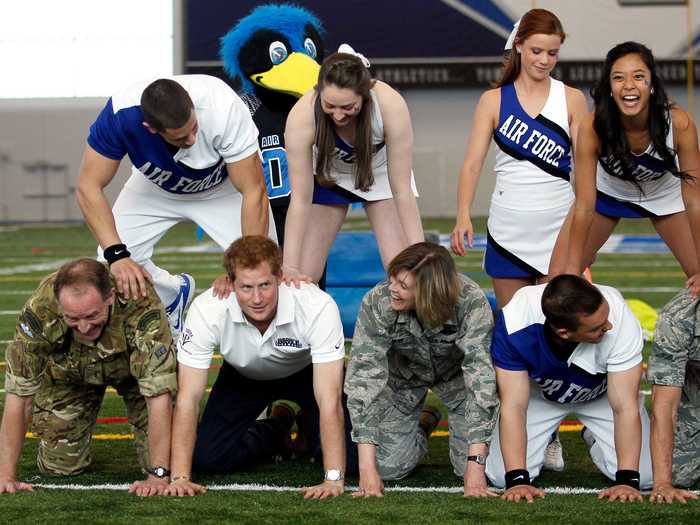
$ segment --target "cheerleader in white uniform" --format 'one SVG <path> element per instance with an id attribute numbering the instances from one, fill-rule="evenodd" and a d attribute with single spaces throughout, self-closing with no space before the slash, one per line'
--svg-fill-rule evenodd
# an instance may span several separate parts
<path id="1" fill-rule="evenodd" d="M 324 59 L 316 88 L 302 97 L 295 105 L 290 113 L 285 131 L 288 169 L 292 190 L 285 230 L 284 259 L 284 277 L 289 282 L 310 279 L 316 282 L 321 276 L 328 252 L 345 218 L 350 203 L 362 202 L 377 239 L 384 266 L 405 247 L 424 240 L 416 198 L 417 194 L 412 173 L 412 129 L 407 106 L 400 94 L 386 84 L 371 78 L 367 60 L 344 45 L 339 53 L 335 53 Z"/>
<path id="2" fill-rule="evenodd" d="M 487 247 L 484 260 L 485 271 L 491 276 L 498 306 L 502 308 L 519 288 L 536 283 L 549 273 L 550 258 L 562 226 L 569 228 L 566 219 L 573 200 L 573 191 L 569 182 L 571 167 L 571 150 L 576 138 L 579 124 L 587 112 L 583 93 L 549 77 L 557 62 L 559 50 L 565 36 L 561 23 L 553 13 L 542 9 L 533 9 L 524 15 L 514 29 L 506 45 L 507 53 L 502 77 L 495 89 L 484 92 L 477 106 L 465 161 L 460 175 L 458 217 L 452 236 L 452 248 L 457 255 L 465 255 L 464 240 L 470 247 L 474 236 L 469 211 L 492 136 L 497 146 L 495 171 L 497 178 L 489 212 Z"/>
<path id="3" fill-rule="evenodd" d="M 621 218 L 649 218 L 680 264 L 687 277 L 686 286 L 691 287 L 695 296 L 700 288 L 700 187 L 697 181 L 700 157 L 696 127 L 691 117 L 677 105 L 669 101 L 655 70 L 653 54 L 646 46 L 634 42 L 625 42 L 614 47 L 607 55 L 601 78 L 592 91 L 596 111 L 582 124 L 576 159 L 575 203 L 568 245 L 568 258 L 557 256 L 557 262 L 567 261 L 564 267 L 552 268 L 552 273 L 579 273 L 583 267 L 592 263 L 598 251 L 608 238 Z"/>

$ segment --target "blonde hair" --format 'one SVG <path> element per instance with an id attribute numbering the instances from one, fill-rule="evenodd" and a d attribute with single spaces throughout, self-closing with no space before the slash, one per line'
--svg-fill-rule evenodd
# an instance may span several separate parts
<path id="1" fill-rule="evenodd" d="M 390 277 L 396 277 L 398 273 L 405 270 L 411 273 L 415 279 L 415 309 L 418 319 L 430 329 L 445 323 L 452 316 L 460 294 L 460 282 L 454 261 L 448 251 L 442 246 L 429 242 L 421 242 L 408 247 L 401 252 L 390 262 L 387 272 Z"/>

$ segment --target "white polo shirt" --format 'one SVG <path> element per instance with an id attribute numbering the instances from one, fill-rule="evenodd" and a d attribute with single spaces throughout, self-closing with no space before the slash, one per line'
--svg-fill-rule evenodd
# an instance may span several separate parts
<path id="1" fill-rule="evenodd" d="M 217 299 L 210 288 L 194 300 L 187 315 L 185 326 L 177 345 L 178 362 L 193 368 L 205 369 L 209 367 L 214 351 L 218 346 L 225 361 L 246 377 L 256 380 L 269 380 L 287 377 L 303 369 L 311 363 L 323 363 L 336 361 L 344 358 L 344 337 L 339 309 L 331 297 L 314 285 L 303 283 L 299 289 L 282 284 L 279 288 L 277 313 L 264 334 L 246 319 L 233 293 L 225 300 Z"/>

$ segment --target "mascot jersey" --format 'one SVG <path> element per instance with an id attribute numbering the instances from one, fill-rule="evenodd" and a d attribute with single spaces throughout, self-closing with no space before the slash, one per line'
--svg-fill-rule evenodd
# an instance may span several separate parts
<path id="1" fill-rule="evenodd" d="M 578 403 L 594 400 L 607 392 L 607 373 L 628 370 L 641 362 L 643 342 L 641 327 L 618 291 L 611 287 L 596 285 L 610 307 L 609 320 L 613 328 L 597 343 L 579 343 L 565 361 L 555 355 L 545 333 L 545 319 L 541 306 L 541 300 L 546 284 L 522 287 L 498 315 L 494 329 L 491 350 L 494 365 L 505 370 L 527 371 L 530 378 L 539 385 L 543 398 L 559 403 Z"/>
<path id="2" fill-rule="evenodd" d="M 228 176 L 224 165 L 248 158 L 258 150 L 258 132 L 245 105 L 237 95 L 222 80 L 206 75 L 184 75 L 170 77 L 186 89 L 192 100 L 198 124 L 195 144 L 188 148 L 177 148 L 169 144 L 158 134 L 153 134 L 143 126 L 143 115 L 140 108 L 141 93 L 154 79 L 138 83 L 111 97 L 104 108 L 90 128 L 88 143 L 95 151 L 111 159 L 120 160 L 127 154 L 133 164 L 132 177 L 138 173 L 168 193 L 186 196 L 204 192 L 221 184 Z"/>

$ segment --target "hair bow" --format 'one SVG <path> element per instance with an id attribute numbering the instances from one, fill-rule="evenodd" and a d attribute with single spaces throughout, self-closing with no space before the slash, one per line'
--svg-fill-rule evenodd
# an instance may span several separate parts
<path id="1" fill-rule="evenodd" d="M 516 21 L 510 34 L 507 40 L 505 45 L 504 50 L 511 50 L 513 47 L 515 37 L 516 37 L 521 19 L 517 20 L 519 21 Z"/>
<path id="2" fill-rule="evenodd" d="M 338 47 L 338 52 L 353 55 L 360 59 L 363 64 L 366 68 L 370 68 L 370 62 L 365 56 L 360 53 L 356 52 L 349 44 L 343 43 Z"/>

